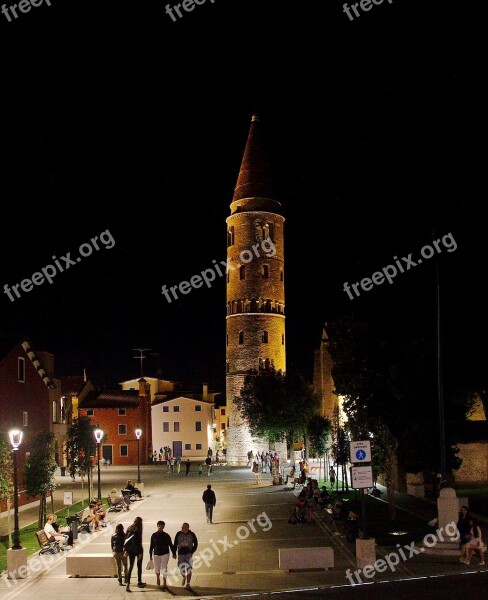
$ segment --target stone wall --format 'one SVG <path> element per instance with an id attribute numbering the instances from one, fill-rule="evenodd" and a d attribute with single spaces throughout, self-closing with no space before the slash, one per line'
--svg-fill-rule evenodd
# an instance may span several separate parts
<path id="1" fill-rule="evenodd" d="M 488 479 L 488 441 L 480 442 L 465 444 L 458 443 L 460 451 L 458 456 L 463 460 L 462 465 L 458 470 L 453 472 L 456 484 L 471 484 L 486 483 Z"/>

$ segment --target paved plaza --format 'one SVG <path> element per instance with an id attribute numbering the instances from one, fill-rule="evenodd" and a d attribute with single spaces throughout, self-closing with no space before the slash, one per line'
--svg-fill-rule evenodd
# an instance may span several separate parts
<path id="1" fill-rule="evenodd" d="M 288 590 L 321 586 L 343 586 L 348 584 L 344 571 L 356 568 L 351 548 L 340 535 L 336 534 L 325 516 L 312 524 L 290 525 L 288 519 L 295 499 L 292 491 L 271 484 L 270 475 L 258 487 L 249 469 L 240 468 L 214 467 L 212 475 L 199 477 L 194 466 L 188 477 L 181 473 L 168 474 L 164 467 L 143 467 L 142 476 L 145 484 L 144 499 L 132 504 L 131 512 L 109 513 L 110 524 L 123 523 L 125 528 L 139 515 L 144 521 L 144 568 L 149 558 L 149 541 L 158 520 L 166 521 L 166 531 L 173 537 L 186 520 L 199 539 L 200 564 L 194 571 L 192 582 L 193 594 L 183 588 L 180 576 L 174 577 L 169 581 L 170 592 L 163 592 L 157 587 L 154 571 L 143 571 L 143 578 L 148 587 L 138 590 L 135 570 L 132 576 L 132 594 L 127 593 L 115 578 L 75 578 L 67 576 L 64 554 L 48 558 L 53 562 L 28 579 L 18 582 L 0 580 L 0 600 L 50 600 L 54 598 L 76 598 L 82 600 L 111 600 L 142 597 L 158 600 L 173 597 L 194 597 L 235 596 L 257 591 Z M 278 548 L 333 546 L 335 555 L 335 567 L 328 571 L 299 572 L 289 573 L 278 570 Z M 385 572 L 380 578 L 393 578 L 444 573 L 459 573 L 462 569 L 450 559 L 421 556 L 399 566 L 395 573 Z M 110 552 L 110 527 L 81 540 L 69 554 Z M 113 486 L 120 489 L 128 478 L 137 479 L 128 468 L 110 467 L 102 471 L 102 492 L 105 497 Z M 207 524 L 202 494 L 209 482 L 218 499 L 213 524 Z M 65 476 L 57 496 L 65 489 L 73 489 L 78 497 L 81 492 L 79 482 L 73 483 Z M 177 562 L 170 557 L 169 569 L 171 573 Z M 21 519 L 27 520 L 28 515 L 24 514 Z"/>

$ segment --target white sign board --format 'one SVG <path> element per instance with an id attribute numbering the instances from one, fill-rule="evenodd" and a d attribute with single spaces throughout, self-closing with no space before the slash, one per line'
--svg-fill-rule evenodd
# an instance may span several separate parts
<path id="1" fill-rule="evenodd" d="M 66 505 L 72 505 L 73 503 L 73 492 L 70 491 L 66 492 L 66 490 L 63 494 L 63 504 Z"/>
<path id="2" fill-rule="evenodd" d="M 371 462 L 371 444 L 369 440 L 365 441 L 358 441 L 350 442 L 350 463 L 362 463 Z"/>
<path id="3" fill-rule="evenodd" d="M 351 473 L 352 489 L 359 489 L 373 487 L 373 474 L 371 466 L 357 466 L 355 467 L 351 467 Z"/>

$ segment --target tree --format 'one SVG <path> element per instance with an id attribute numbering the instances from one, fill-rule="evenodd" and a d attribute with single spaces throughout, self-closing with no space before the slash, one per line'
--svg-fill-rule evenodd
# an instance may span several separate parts
<path id="1" fill-rule="evenodd" d="M 246 376 L 239 396 L 235 398 L 236 405 L 241 415 L 248 423 L 252 435 L 265 438 L 272 442 L 286 440 L 289 457 L 292 456 L 294 437 L 306 435 L 308 421 L 318 406 L 319 398 L 313 387 L 297 372 L 282 373 L 271 368 L 258 371 L 250 371 Z"/>
<path id="2" fill-rule="evenodd" d="M 8 498 L 13 493 L 12 470 L 13 472 L 12 463 L 11 447 L 5 436 L 1 433 L 0 438 L 0 501 Z"/>
<path id="3" fill-rule="evenodd" d="M 372 436 L 371 445 L 373 472 L 376 480 L 376 476 L 380 473 L 384 475 L 387 492 L 387 496 L 390 520 L 394 520 L 396 516 L 396 511 L 394 499 L 393 476 L 393 472 L 395 465 L 396 452 L 398 445 L 397 441 L 386 424 L 380 417 L 370 421 L 369 426 Z"/>
<path id="4" fill-rule="evenodd" d="M 57 486 L 54 479 L 54 474 L 57 467 L 54 454 L 54 434 L 49 432 L 40 432 L 33 438 L 29 457 L 26 464 L 24 479 L 27 494 L 33 497 L 40 496 L 38 524 L 40 530 L 46 521 L 46 497 L 48 493 L 52 493 Z"/>
<path id="5" fill-rule="evenodd" d="M 320 471 L 320 460 L 324 458 L 327 450 L 328 438 L 330 434 L 331 426 L 330 420 L 317 413 L 310 417 L 307 428 L 308 432 L 308 438 L 311 450 L 314 455 L 319 458 L 319 473 Z M 324 463 L 324 474 L 325 472 L 325 461 Z"/>
<path id="6" fill-rule="evenodd" d="M 73 422 L 68 431 L 68 436 L 66 448 L 68 470 L 73 480 L 77 474 L 81 477 L 82 491 L 82 497 L 83 499 L 84 479 L 90 473 L 93 465 L 92 457 L 96 455 L 96 443 L 94 435 L 95 427 L 90 421 L 88 417 L 80 417 Z"/>
<path id="7" fill-rule="evenodd" d="M 341 466 L 342 486 L 342 490 L 348 490 L 347 465 L 349 461 L 349 440 L 348 433 L 342 425 L 340 417 L 339 408 L 335 407 L 333 416 L 331 432 L 332 441 L 331 450 L 336 466 Z M 338 476 L 336 479 L 336 490 L 338 490 L 339 483 Z"/>

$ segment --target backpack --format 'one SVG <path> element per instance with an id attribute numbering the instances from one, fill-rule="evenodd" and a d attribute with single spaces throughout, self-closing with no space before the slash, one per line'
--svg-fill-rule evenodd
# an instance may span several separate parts
<path id="1" fill-rule="evenodd" d="M 136 554 L 139 552 L 139 548 L 137 544 L 137 542 L 135 538 L 135 533 L 133 533 L 127 537 L 125 541 L 123 546 L 124 552 L 126 552 L 130 554 Z"/>

